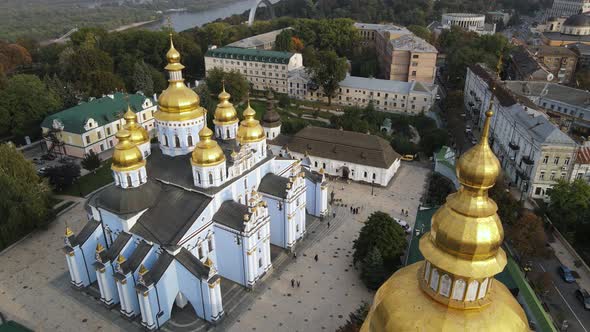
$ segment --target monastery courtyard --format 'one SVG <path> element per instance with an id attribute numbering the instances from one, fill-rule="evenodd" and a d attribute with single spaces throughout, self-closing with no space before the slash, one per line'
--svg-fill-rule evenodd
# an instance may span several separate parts
<path id="1" fill-rule="evenodd" d="M 374 187 L 372 197 L 370 185 L 331 180 L 329 192 L 335 191 L 335 206 L 336 218 L 330 217 L 323 221 L 312 218 L 308 219 L 308 235 L 296 249 L 297 259 L 282 252 L 273 251 L 273 271 L 251 292 L 229 282 L 222 286 L 226 316 L 218 326 L 213 327 L 196 318 L 189 305 L 174 315 L 172 320 L 161 328 L 165 331 L 333 331 L 347 320 L 349 313 L 355 310 L 362 301 L 371 302 L 373 295 L 362 285 L 357 272 L 352 266 L 352 244 L 368 215 L 373 211 L 380 210 L 413 223 L 429 170 L 416 163 L 403 163 L 398 172 L 387 188 Z M 83 293 L 70 288 L 70 279 L 62 249 L 63 235 L 66 223 L 76 232 L 81 231 L 86 215 L 82 201 L 53 222 L 46 231 L 36 232 L 16 245 L 0 253 L 0 310 L 10 319 L 16 320 L 37 331 L 141 331 L 139 324 L 125 319 L 114 310 L 108 310 L 94 298 L 93 292 Z M 361 207 L 360 215 L 351 215 L 349 206 Z M 300 281 L 300 288 L 291 288 L 291 278 Z M 401 209 L 409 210 L 409 217 L 401 217 Z M 317 263 L 313 260 L 316 253 L 320 259 Z"/>

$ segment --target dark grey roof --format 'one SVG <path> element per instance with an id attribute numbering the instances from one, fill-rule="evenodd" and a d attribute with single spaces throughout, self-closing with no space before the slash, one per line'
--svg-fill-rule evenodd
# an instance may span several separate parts
<path id="1" fill-rule="evenodd" d="M 537 105 L 536 105 L 531 101 L 528 98 L 524 97 L 518 99 L 503 85 L 496 78 L 491 75 L 489 71 L 478 64 L 469 66 L 469 68 L 474 74 L 478 76 L 485 81 L 488 86 L 492 86 L 492 82 L 496 81 L 496 88 L 494 92 L 495 97 L 502 106 L 507 107 L 511 106 L 519 102 L 528 107 L 534 109 L 538 109 Z"/>
<path id="2" fill-rule="evenodd" d="M 131 228 L 130 232 L 138 235 L 149 241 L 164 245 L 175 245 L 188 230 L 192 224 L 199 216 L 209 203 L 211 198 L 201 194 L 170 185 L 162 185 L 162 189 L 155 205 L 143 213 L 135 225 Z"/>
<path id="3" fill-rule="evenodd" d="M 525 47 L 519 46 L 511 52 L 510 57 L 511 58 L 513 67 L 518 74 L 520 79 L 535 79 L 546 80 L 547 76 L 549 73 L 534 57 Z"/>
<path id="4" fill-rule="evenodd" d="M 153 246 L 144 241 L 140 241 L 140 242 L 131 255 L 127 260 L 123 263 L 122 268 L 125 273 L 133 272 L 138 268 Z"/>
<path id="5" fill-rule="evenodd" d="M 389 142 L 380 137 L 362 133 L 310 126 L 303 129 L 296 134 L 288 145 L 288 149 L 295 152 L 302 153 L 308 152 L 309 155 L 328 159 L 337 160 L 381 168 L 389 168 L 395 161 L 401 157 L 398 153 L 394 151 Z"/>
<path id="6" fill-rule="evenodd" d="M 306 178 L 310 180 L 315 183 L 321 183 L 322 181 L 322 175 L 316 172 L 312 171 L 305 167 L 302 168 L 305 174 Z"/>
<path id="7" fill-rule="evenodd" d="M 578 15 L 573 15 L 566 19 L 563 24 L 564 26 L 579 27 L 589 27 L 590 25 L 590 17 L 584 14 L 576 14 Z"/>
<path id="8" fill-rule="evenodd" d="M 194 181 L 192 173 L 192 169 L 190 161 L 191 153 L 185 155 L 173 157 L 169 156 L 163 154 L 158 146 L 152 146 L 152 152 L 147 161 L 146 170 L 148 177 L 162 180 L 166 182 L 173 183 L 186 188 L 194 188 Z"/>
<path id="9" fill-rule="evenodd" d="M 263 177 L 260 183 L 258 190 L 260 192 L 269 194 L 278 197 L 283 198 L 287 198 L 287 185 L 289 182 L 289 178 L 282 177 L 272 173 L 269 173 Z"/>
<path id="10" fill-rule="evenodd" d="M 576 57 L 576 53 L 570 49 L 566 47 L 551 46 L 545 45 L 539 45 L 537 46 L 531 46 L 529 49 L 532 53 L 539 57 L 546 56 L 559 56 Z"/>
<path id="11" fill-rule="evenodd" d="M 158 282 L 170 265 L 174 260 L 174 256 L 170 254 L 164 250 L 160 255 L 150 270 L 145 274 L 144 279 L 147 286 L 153 283 Z"/>
<path id="12" fill-rule="evenodd" d="M 162 185 L 156 181 L 146 181 L 148 182 L 136 188 L 129 188 L 125 189 L 113 184 L 94 194 L 89 200 L 90 205 L 101 208 L 121 216 L 131 214 L 135 214 L 155 205 L 160 194 Z"/>
<path id="13" fill-rule="evenodd" d="M 582 42 L 586 42 L 590 41 L 590 35 L 573 35 L 563 34 L 560 32 L 555 31 L 553 32 L 543 32 L 542 35 L 546 38 L 552 40 L 575 41 Z"/>
<path id="14" fill-rule="evenodd" d="M 272 140 L 267 141 L 267 144 L 272 145 L 284 147 L 284 146 L 288 145 L 292 138 L 293 137 L 288 135 L 282 134 L 280 134 Z"/>
<path id="15" fill-rule="evenodd" d="M 101 223 L 93 219 L 90 219 L 86 224 L 81 231 L 77 234 L 75 238 L 75 242 L 80 245 L 84 244 L 93 233 L 100 224 Z M 71 244 L 75 246 L 76 244 L 72 243 Z M 72 240 L 70 237 L 70 242 L 72 242 Z"/>
<path id="16" fill-rule="evenodd" d="M 106 253 L 106 258 L 111 261 L 117 260 L 116 259 L 124 247 L 132 237 L 131 234 L 125 232 L 121 232 L 117 237 L 115 240 L 108 249 Z"/>
<path id="17" fill-rule="evenodd" d="M 210 268 L 204 264 L 196 257 L 192 254 L 185 248 L 182 248 L 179 253 L 174 258 L 181 264 L 190 272 L 195 276 L 199 278 L 206 279 L 209 277 Z"/>
<path id="18" fill-rule="evenodd" d="M 232 200 L 229 200 L 222 203 L 220 207 L 213 217 L 213 221 L 229 227 L 236 230 L 240 231 L 244 231 L 244 215 L 248 214 L 248 208 L 244 205 L 239 203 Z"/>

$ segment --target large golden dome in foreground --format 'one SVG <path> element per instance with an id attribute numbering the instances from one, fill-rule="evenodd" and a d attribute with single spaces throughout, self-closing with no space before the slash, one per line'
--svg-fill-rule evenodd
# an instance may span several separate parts
<path id="1" fill-rule="evenodd" d="M 180 53 L 175 49 L 171 38 L 170 45 L 170 49 L 166 55 L 168 64 L 165 68 L 169 73 L 169 87 L 161 93 L 158 99 L 158 111 L 154 113 L 154 117 L 158 120 L 163 121 L 186 121 L 199 118 L 204 116 L 206 112 L 204 108 L 200 106 L 200 98 L 194 91 L 186 86 L 182 77 L 182 70 L 184 67 L 180 62 Z"/>
<path id="2" fill-rule="evenodd" d="M 122 129 L 115 134 L 118 142 L 115 146 L 112 159 L 112 163 L 111 170 L 123 172 L 136 170 L 146 165 L 146 162 L 143 158 L 141 151 L 135 144 L 131 142 L 131 134 L 128 130 Z"/>
<path id="3" fill-rule="evenodd" d="M 258 120 L 255 119 L 256 112 L 250 105 L 249 100 L 247 107 L 243 113 L 244 118 L 241 122 L 237 132 L 237 141 L 241 144 L 259 142 L 266 139 L 265 133 L 263 128 L 260 124 Z"/>
<path id="4" fill-rule="evenodd" d="M 488 144 L 492 105 L 491 101 L 482 132 L 481 141 L 462 156 L 457 163 L 457 175 L 462 186 L 457 193 L 449 195 L 445 204 L 433 215 L 431 231 L 423 235 L 419 243 L 419 248 L 425 260 L 400 269 L 381 286 L 376 295 L 373 304 L 361 330 L 365 332 L 463 331 L 467 332 L 496 331 L 506 332 L 529 331 L 527 316 L 514 297 L 502 283 L 493 278 L 502 271 L 507 263 L 505 254 L 501 247 L 503 239 L 503 229 L 497 213 L 497 205 L 488 195 L 488 189 L 494 185 L 500 170 L 499 162 Z"/>
<path id="5" fill-rule="evenodd" d="M 214 114 L 214 118 L 213 122 L 217 125 L 228 125 L 236 123 L 239 121 L 235 108 L 233 104 L 229 102 L 231 95 L 227 93 L 224 85 L 222 92 L 218 96 L 219 100 L 219 104 L 218 104 Z"/>
<path id="6" fill-rule="evenodd" d="M 197 144 L 195 148 L 192 153 L 191 161 L 192 165 L 197 166 L 214 166 L 219 164 L 226 160 L 225 155 L 223 151 L 216 141 L 212 139 L 213 134 L 215 133 L 206 126 L 199 132 L 200 141 Z"/>
<path id="7" fill-rule="evenodd" d="M 137 123 L 137 116 L 131 109 L 129 105 L 127 110 L 123 117 L 127 123 L 122 127 L 129 131 L 131 135 L 130 138 L 131 142 L 137 145 L 140 145 L 149 142 L 150 140 L 148 132 L 145 128 Z"/>

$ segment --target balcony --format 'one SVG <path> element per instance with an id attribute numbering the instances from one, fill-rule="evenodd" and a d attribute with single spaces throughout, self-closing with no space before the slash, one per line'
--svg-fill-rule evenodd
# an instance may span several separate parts
<path id="1" fill-rule="evenodd" d="M 522 162 L 528 165 L 533 165 L 534 163 L 534 162 L 530 156 L 525 156 L 522 158 Z"/>
<path id="2" fill-rule="evenodd" d="M 520 149 L 519 145 L 515 142 L 511 141 L 509 144 L 510 149 L 514 151 L 518 151 Z"/>

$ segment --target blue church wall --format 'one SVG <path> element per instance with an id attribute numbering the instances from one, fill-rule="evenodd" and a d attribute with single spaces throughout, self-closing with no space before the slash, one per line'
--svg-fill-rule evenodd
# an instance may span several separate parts
<path id="1" fill-rule="evenodd" d="M 100 243 L 105 247 L 104 238 L 102 235 L 102 229 L 99 225 L 95 230 L 90 236 L 85 243 L 79 245 L 81 251 L 76 253 L 76 262 L 79 268 L 80 273 L 83 278 L 83 283 L 84 287 L 85 287 L 96 281 L 96 275 L 93 264 L 95 261 L 95 253 L 97 244 Z"/>
<path id="2" fill-rule="evenodd" d="M 306 208 L 308 213 L 315 216 L 319 216 L 319 214 L 316 197 L 317 196 L 316 183 L 307 178 L 306 179 L 306 185 L 307 189 L 306 198 Z"/>
<path id="3" fill-rule="evenodd" d="M 110 305 L 118 304 L 120 301 L 118 292 L 115 280 L 113 277 L 114 271 L 113 272 L 113 267 L 111 263 L 107 262 L 108 263 L 104 264 L 105 271 L 103 272 L 106 277 L 107 278 L 104 278 L 106 285 L 105 286 L 109 288 L 112 298 L 110 299 L 106 299 L 104 300 L 111 301 L 105 304 Z M 101 272 L 97 272 L 95 273 L 99 273 Z"/>
<path id="4" fill-rule="evenodd" d="M 207 320 L 211 319 L 210 301 L 209 296 L 208 283 L 204 281 L 188 271 L 183 265 L 178 262 L 175 262 L 178 281 L 178 285 L 180 285 L 179 291 L 186 297 L 189 302 L 187 305 L 192 305 L 198 316 Z"/>
<path id="5" fill-rule="evenodd" d="M 245 245 L 242 240 L 240 235 L 234 232 L 229 231 L 217 225 L 215 227 L 215 244 L 218 254 L 217 268 L 220 275 L 235 282 L 245 286 L 247 282 L 247 279 L 245 275 L 247 267 L 245 260 L 243 246 Z M 236 244 L 236 235 L 240 237 L 240 244 Z"/>
<path id="6" fill-rule="evenodd" d="M 267 204 L 267 206 L 270 218 L 270 240 L 272 244 L 281 247 L 285 248 L 287 243 L 285 228 L 285 215 L 284 202 L 276 198 L 263 194 L 263 199 Z M 279 203 L 283 206 L 282 210 L 279 210 Z"/>

